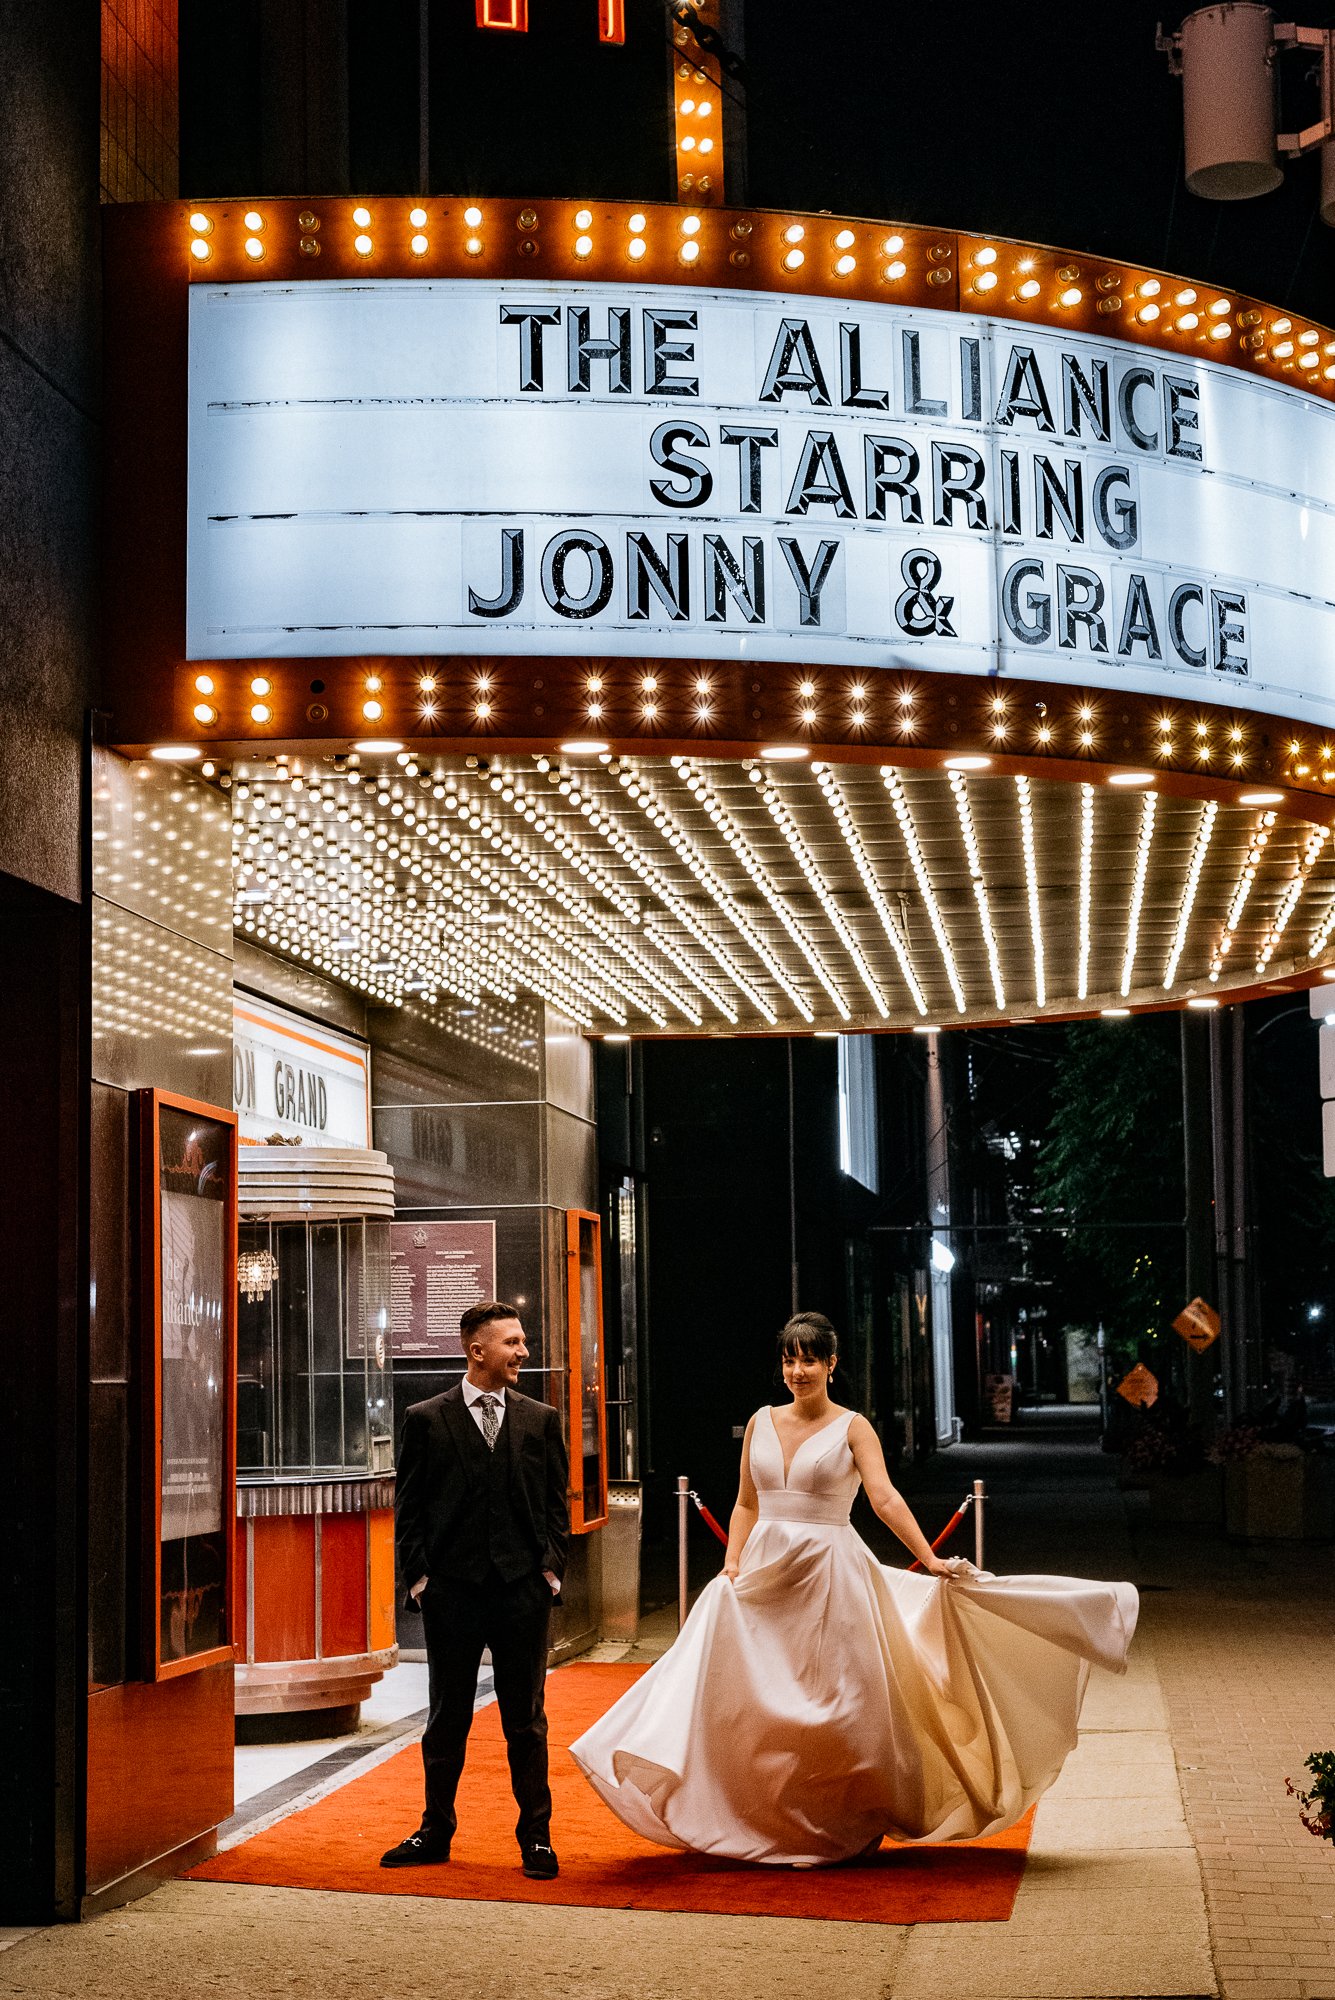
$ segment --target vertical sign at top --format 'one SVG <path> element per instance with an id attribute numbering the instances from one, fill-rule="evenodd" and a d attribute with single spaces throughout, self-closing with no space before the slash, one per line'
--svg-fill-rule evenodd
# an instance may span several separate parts
<path id="1" fill-rule="evenodd" d="M 528 0 L 476 0 L 476 21 L 479 28 L 524 32 L 528 30 Z M 599 41 L 623 45 L 625 38 L 624 0 L 598 0 L 598 25 Z"/>
<path id="2" fill-rule="evenodd" d="M 690 10 L 691 22 L 683 18 L 684 9 L 674 8 L 674 90 L 676 170 L 678 200 L 700 206 L 720 206 L 724 198 L 721 68 L 716 59 L 708 55 L 693 31 L 693 24 L 716 32 L 719 27 L 719 0 L 696 0 Z"/>

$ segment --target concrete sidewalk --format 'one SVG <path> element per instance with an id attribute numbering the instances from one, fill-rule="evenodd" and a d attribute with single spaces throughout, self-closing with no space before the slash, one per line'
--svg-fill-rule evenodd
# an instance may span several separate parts
<path id="1" fill-rule="evenodd" d="M 912 1499 L 929 1529 L 945 1518 L 968 1481 L 981 1473 L 992 1491 L 987 1564 L 998 1569 L 1132 1578 L 1143 1588 L 1142 1623 L 1127 1676 L 1093 1675 L 1078 1748 L 1039 1809 L 1028 1867 L 1010 1923 L 889 1927 L 838 1922 L 838 1871 L 830 1873 L 831 1921 L 809 1922 L 349 1896 L 211 1884 L 173 1884 L 137 1905 L 76 1929 L 34 1934 L 0 1953 L 0 1994 L 107 2000 L 145 1991 L 178 2000 L 279 1991 L 303 2000 L 514 2000 L 515 1993 L 594 2000 L 784 2000 L 807 1990 L 848 2000 L 1131 2000 L 1131 1996 L 1335 2000 L 1335 1853 L 1302 1831 L 1282 1783 L 1308 1750 L 1335 1742 L 1331 1676 L 1334 1562 L 1330 1550 L 1245 1549 L 1153 1529 L 1115 1484 L 1113 1464 L 1079 1435 L 962 1447 L 938 1457 L 912 1483 Z M 648 1620 L 636 1656 L 652 1656 L 672 1635 L 670 1613 Z"/>

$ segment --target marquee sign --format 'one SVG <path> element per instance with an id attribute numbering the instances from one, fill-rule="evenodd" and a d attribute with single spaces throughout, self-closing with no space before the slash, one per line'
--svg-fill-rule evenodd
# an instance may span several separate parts
<path id="1" fill-rule="evenodd" d="M 1335 425 L 1330 403 L 1195 355 L 964 312 L 781 292 L 447 278 L 192 285 L 190 299 L 187 657 L 205 661 L 411 654 L 690 657 L 993 674 L 1273 710 L 1321 724 L 1335 722 Z"/>

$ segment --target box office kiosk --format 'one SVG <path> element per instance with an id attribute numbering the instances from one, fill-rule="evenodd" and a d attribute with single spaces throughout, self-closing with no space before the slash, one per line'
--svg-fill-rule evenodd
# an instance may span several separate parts
<path id="1" fill-rule="evenodd" d="M 359 1704 L 398 1655 L 394 1637 L 393 1414 L 389 1350 L 389 1238 L 394 1178 L 384 1153 L 296 1144 L 247 1145 L 241 1152 L 237 1433 L 238 1463 L 233 1605 L 237 1647 L 236 1706 L 238 1717 L 321 1710 L 323 1731 L 336 1710 L 354 1728 Z"/>

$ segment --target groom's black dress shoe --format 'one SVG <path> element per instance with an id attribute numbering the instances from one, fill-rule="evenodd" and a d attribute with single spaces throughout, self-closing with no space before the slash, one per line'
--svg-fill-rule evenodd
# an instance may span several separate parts
<path id="1" fill-rule="evenodd" d="M 559 1874 L 559 1864 L 556 1854 L 549 1845 L 534 1843 L 522 1848 L 522 1872 L 528 1878 L 538 1880 L 552 1880 Z"/>
<path id="2" fill-rule="evenodd" d="M 450 1843 L 418 1831 L 384 1853 L 380 1860 L 380 1867 L 393 1868 L 447 1863 L 450 1858 Z"/>

